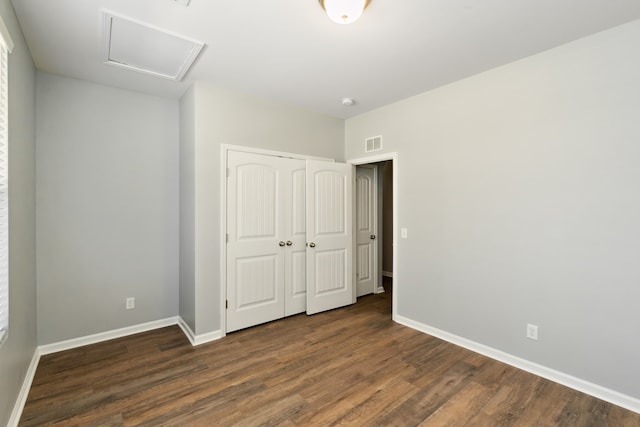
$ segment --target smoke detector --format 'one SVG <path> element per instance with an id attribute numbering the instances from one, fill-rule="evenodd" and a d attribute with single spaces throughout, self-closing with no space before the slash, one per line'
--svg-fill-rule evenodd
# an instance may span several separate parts
<path id="1" fill-rule="evenodd" d="M 342 98 L 341 102 L 343 106 L 349 107 L 347 106 L 352 106 L 355 104 L 355 100 L 353 98 L 349 98 L 345 97 L 346 98 Z"/>

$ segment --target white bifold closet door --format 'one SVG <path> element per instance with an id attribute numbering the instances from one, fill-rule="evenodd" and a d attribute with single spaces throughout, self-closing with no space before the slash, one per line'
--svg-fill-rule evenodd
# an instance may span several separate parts
<path id="1" fill-rule="evenodd" d="M 305 237 L 305 161 L 233 151 L 228 151 L 227 214 L 227 331 L 233 331 L 305 311 L 306 304 Z"/>
<path id="2" fill-rule="evenodd" d="M 344 164 L 339 172 L 333 162 L 311 162 L 318 165 L 334 165 L 329 168 L 311 165 L 314 174 L 309 176 L 309 164 L 302 160 L 234 151 L 229 151 L 227 161 L 227 333 L 305 311 L 309 314 L 356 302 L 351 277 L 351 232 L 350 167 Z M 307 235 L 312 235 L 315 240 L 313 249 L 307 246 Z M 314 214 L 309 215 L 310 194 L 313 199 L 311 204 Z M 310 178 L 313 188 L 309 190 Z"/>
<path id="3" fill-rule="evenodd" d="M 352 165 L 307 160 L 306 174 L 307 178 L 306 192 L 307 236 L 308 245 L 307 252 L 307 313 L 312 314 L 355 303 L 356 297 L 352 277 L 352 235 L 353 208 L 352 189 Z"/>

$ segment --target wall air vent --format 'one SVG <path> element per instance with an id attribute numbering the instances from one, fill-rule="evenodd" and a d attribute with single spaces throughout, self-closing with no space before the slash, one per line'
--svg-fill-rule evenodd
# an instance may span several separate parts
<path id="1" fill-rule="evenodd" d="M 103 11 L 103 47 L 106 64 L 176 81 L 181 81 L 203 48 L 204 44 L 132 19 L 117 15 L 111 12 Z"/>
<path id="2" fill-rule="evenodd" d="M 382 136 L 378 136 L 374 137 L 368 138 L 365 141 L 365 152 L 369 152 L 381 150 L 382 148 Z"/>

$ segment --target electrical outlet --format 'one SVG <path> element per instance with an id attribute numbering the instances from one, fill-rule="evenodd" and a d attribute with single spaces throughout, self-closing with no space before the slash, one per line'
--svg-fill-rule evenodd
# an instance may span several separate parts
<path id="1" fill-rule="evenodd" d="M 538 340 L 538 326 L 536 325 L 531 324 L 527 324 L 526 335 L 527 338 L 534 340 Z"/>
<path id="2" fill-rule="evenodd" d="M 135 299 L 134 297 L 130 297 L 126 299 L 126 309 L 129 310 L 134 309 L 135 307 Z"/>

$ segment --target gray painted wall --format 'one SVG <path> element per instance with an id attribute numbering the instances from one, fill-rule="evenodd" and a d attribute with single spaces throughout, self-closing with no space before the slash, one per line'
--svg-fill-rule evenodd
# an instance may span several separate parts
<path id="1" fill-rule="evenodd" d="M 194 221 L 195 239 L 194 284 L 181 281 L 180 287 L 188 294 L 191 288 L 195 289 L 195 333 L 199 335 L 220 330 L 220 287 L 225 285 L 220 283 L 220 204 L 221 144 L 229 144 L 333 158 L 342 161 L 344 153 L 344 121 L 291 106 L 248 95 L 221 89 L 199 82 L 194 85 L 195 107 L 193 112 L 195 127 L 194 158 L 194 218 L 181 217 L 181 223 Z M 190 136 L 183 132 L 181 144 L 191 144 Z M 180 104 L 190 103 L 192 94 L 188 92 Z M 191 126 L 190 113 L 183 113 L 181 119 L 187 119 L 187 126 Z M 183 148 L 182 152 L 188 152 L 191 148 Z"/>
<path id="2" fill-rule="evenodd" d="M 38 290 L 38 342 L 47 344 L 178 315 L 178 243 L 179 169 L 178 102 L 39 72 L 37 76 L 37 258 Z M 125 310 L 126 297 L 136 297 L 136 309 Z"/>
<path id="3" fill-rule="evenodd" d="M 640 20 L 619 27 L 348 120 L 346 124 L 346 158 L 361 158 L 364 138 L 382 134 L 386 151 L 398 151 L 399 227 L 408 227 L 408 239 L 399 239 L 398 298 L 400 315 L 640 399 L 640 384 L 638 380 L 640 301 L 640 126 Z M 525 325 L 529 322 L 539 325 L 539 341 L 525 339 Z"/>
<path id="4" fill-rule="evenodd" d="M 179 123 L 180 129 L 180 215 L 179 294 L 179 313 L 182 319 L 186 322 L 194 333 L 196 329 L 195 312 L 196 297 L 195 290 L 195 150 L 195 89 L 193 85 L 183 96 L 180 101 L 180 119 Z"/>
<path id="5" fill-rule="evenodd" d="M 9 55 L 9 205 L 9 273 L 10 314 L 9 337 L 0 348 L 0 425 L 6 425 L 15 403 L 37 344 L 36 283 L 35 252 L 35 96 L 36 76 L 34 66 L 9 0 L 1 0 L 0 5 L 0 13 L 10 33 L 15 45 L 13 53 Z"/>

